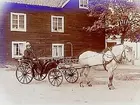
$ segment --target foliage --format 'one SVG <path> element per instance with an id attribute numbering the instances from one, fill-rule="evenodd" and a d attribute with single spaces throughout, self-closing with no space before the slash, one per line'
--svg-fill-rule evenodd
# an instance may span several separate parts
<path id="1" fill-rule="evenodd" d="M 129 2 L 126 0 L 89 0 L 89 12 L 88 16 L 91 17 L 98 19 L 93 23 L 93 25 L 84 29 L 90 32 L 99 30 L 103 29 L 105 30 L 105 34 L 108 38 L 111 35 L 121 35 L 121 42 L 123 43 L 125 38 L 131 41 L 138 41 L 140 38 L 139 36 L 140 32 L 140 14 L 138 9 L 135 3 L 136 2 Z"/>

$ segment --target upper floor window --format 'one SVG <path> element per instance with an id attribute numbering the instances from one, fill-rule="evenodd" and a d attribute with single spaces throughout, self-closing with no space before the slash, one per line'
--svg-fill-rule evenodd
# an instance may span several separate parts
<path id="1" fill-rule="evenodd" d="M 79 0 L 79 8 L 83 8 L 88 9 L 88 0 Z"/>
<path id="2" fill-rule="evenodd" d="M 26 14 L 22 13 L 13 13 L 12 11 L 11 16 L 11 31 L 22 31 L 26 32 Z"/>
<path id="3" fill-rule="evenodd" d="M 64 32 L 64 17 L 62 16 L 51 16 L 51 32 Z"/>
<path id="4" fill-rule="evenodd" d="M 24 42 L 15 41 L 12 41 L 12 58 L 19 58 L 23 56 L 24 55 L 24 51 L 26 48 L 26 42 L 22 41 Z"/>

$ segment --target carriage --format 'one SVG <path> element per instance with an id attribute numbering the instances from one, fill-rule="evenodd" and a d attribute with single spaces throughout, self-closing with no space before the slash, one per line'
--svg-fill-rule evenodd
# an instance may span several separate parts
<path id="1" fill-rule="evenodd" d="M 24 59 L 20 59 L 17 67 L 16 73 L 16 77 L 19 82 L 23 84 L 28 84 L 34 79 L 38 81 L 42 81 L 43 80 L 47 77 L 48 77 L 48 81 L 49 81 L 51 85 L 56 86 L 60 86 L 62 84 L 63 80 L 64 77 L 66 81 L 70 83 L 74 83 L 77 82 L 79 75 L 77 69 L 71 66 L 73 60 L 74 62 L 75 60 L 76 59 L 71 60 L 73 59 L 69 57 L 65 58 L 40 58 L 35 60 L 41 65 L 41 69 L 37 67 L 33 67 L 35 66 L 30 60 Z M 35 69 L 32 69 L 33 68 Z"/>
<path id="2" fill-rule="evenodd" d="M 133 56 L 132 55 L 133 51 L 132 48 L 126 45 L 119 44 L 121 45 L 116 45 L 110 48 L 109 47 L 103 50 L 103 52 L 99 53 L 91 51 L 87 51 L 81 54 L 77 60 L 80 66 L 80 68 L 76 68 L 70 65 L 67 68 L 66 65 L 68 60 L 64 59 L 66 58 L 56 59 L 52 59 L 41 64 L 43 69 L 41 70 L 40 70 L 37 68 L 33 70 L 34 69 L 31 69 L 34 65 L 31 64 L 26 61 L 21 62 L 17 68 L 16 72 L 16 76 L 19 82 L 24 83 L 22 84 L 27 84 L 31 82 L 33 78 L 39 81 L 44 80 L 47 76 L 48 74 L 48 79 L 50 83 L 54 86 L 60 86 L 63 81 L 63 75 L 68 83 L 75 83 L 78 79 L 79 76 L 78 73 L 77 69 L 82 69 L 80 72 L 80 82 L 79 82 L 81 87 L 84 87 L 83 83 L 84 81 L 82 78 L 84 77 L 88 86 L 92 86 L 88 78 L 87 78 L 91 67 L 93 67 L 99 65 L 103 65 L 104 69 L 108 72 L 108 76 L 109 80 L 108 86 L 110 90 L 114 89 L 114 87 L 112 83 L 113 81 L 114 71 L 117 67 L 117 64 L 123 59 L 128 60 L 126 61 L 130 62 L 133 60 Z M 69 63 L 73 63 L 71 59 Z M 19 73 L 20 71 L 21 75 L 19 76 L 18 72 Z M 33 73 L 35 74 L 33 77 Z M 38 60 L 39 62 L 41 61 L 39 60 Z M 30 76 L 28 75 L 29 73 L 30 75 Z M 87 70 L 86 72 L 84 71 Z M 30 81 L 27 81 L 28 80 Z"/>

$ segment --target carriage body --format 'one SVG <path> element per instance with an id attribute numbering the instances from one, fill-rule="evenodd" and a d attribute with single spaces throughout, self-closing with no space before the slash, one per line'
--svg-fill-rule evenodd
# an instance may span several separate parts
<path id="1" fill-rule="evenodd" d="M 35 67 L 34 67 L 35 65 L 29 60 L 25 59 L 21 59 L 17 68 L 16 73 L 16 77 L 20 83 L 25 84 L 26 84 L 30 83 L 33 79 L 33 78 L 38 81 L 42 81 L 43 80 L 48 76 L 48 79 L 51 84 L 51 85 L 56 86 L 60 86 L 63 80 L 63 76 L 64 76 L 67 82 L 71 83 L 75 83 L 78 79 L 79 75 L 78 77 L 78 72 L 76 68 L 71 67 L 72 62 L 71 61 L 65 58 L 47 58 L 43 59 L 45 58 L 36 59 L 38 60 L 36 61 L 40 64 L 41 68 L 40 70 L 37 66 Z M 26 80 L 24 80 L 22 81 L 20 77 L 23 77 L 25 79 L 26 76 Z M 69 61 L 69 64 L 68 62 Z M 19 73 L 21 74 L 18 74 Z"/>

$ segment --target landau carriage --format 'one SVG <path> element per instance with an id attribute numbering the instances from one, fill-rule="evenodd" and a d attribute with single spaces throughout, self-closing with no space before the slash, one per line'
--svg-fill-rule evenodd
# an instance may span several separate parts
<path id="1" fill-rule="evenodd" d="M 117 45 L 110 47 L 108 47 L 105 49 L 100 53 L 95 52 L 91 51 L 87 51 L 81 54 L 78 59 L 74 58 L 67 58 L 69 57 L 61 58 L 49 58 L 45 59 L 42 63 L 41 59 L 37 59 L 37 61 L 41 64 L 42 68 L 42 70 L 37 69 L 39 68 L 32 69 L 33 65 L 34 66 L 30 61 L 26 60 L 25 59 L 20 61 L 16 71 L 16 76 L 19 82 L 23 84 L 27 84 L 29 83 L 34 79 L 39 81 L 44 80 L 48 75 L 48 79 L 50 83 L 54 86 L 60 86 L 63 81 L 63 76 L 65 77 L 66 81 L 70 83 L 74 83 L 77 82 L 79 75 L 80 74 L 80 86 L 84 88 L 83 81 L 86 80 L 86 84 L 89 86 L 93 86 L 92 85 L 90 80 L 88 80 L 88 75 L 91 68 L 92 67 L 100 65 L 103 65 L 104 69 L 108 72 L 108 76 L 109 80 L 108 86 L 110 90 L 114 89 L 114 87 L 112 83 L 113 81 L 114 71 L 117 67 L 117 64 L 121 62 L 122 59 L 124 59 L 130 62 L 131 61 L 133 60 L 133 53 L 132 48 L 126 45 L 123 45 L 119 44 L 121 45 Z M 74 67 L 73 64 L 79 64 L 79 67 Z M 78 73 L 78 69 L 82 69 L 80 72 L 80 73 Z M 33 73 L 35 74 L 33 77 Z M 86 74 L 85 72 L 86 70 Z"/>

